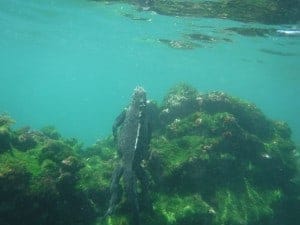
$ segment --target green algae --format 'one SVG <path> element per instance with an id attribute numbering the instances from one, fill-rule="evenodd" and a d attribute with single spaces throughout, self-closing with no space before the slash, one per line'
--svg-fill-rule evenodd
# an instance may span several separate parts
<path id="1" fill-rule="evenodd" d="M 0 155 L 0 182 L 1 186 L 0 197 L 1 201 L 0 208 L 0 224 L 7 224 L 82 224 L 81 219 L 85 213 L 85 220 L 89 221 L 90 214 L 93 214 L 88 200 L 84 198 L 84 194 L 76 191 L 74 187 L 78 179 L 77 173 L 83 165 L 77 156 L 77 152 L 63 140 L 56 140 L 50 139 L 39 132 L 28 132 L 26 128 L 26 134 L 31 135 L 30 137 L 37 141 L 34 147 L 25 149 L 15 140 L 20 135 L 19 131 L 14 131 L 10 129 L 11 143 L 11 149 L 5 152 Z"/>
<path id="2" fill-rule="evenodd" d="M 211 219 L 211 214 L 213 214 L 213 209 L 203 200 L 199 194 L 194 194 L 186 196 L 181 196 L 176 194 L 174 195 L 160 195 L 156 200 L 154 206 L 154 211 L 164 218 L 164 224 L 201 224 L 205 222 L 209 222 Z"/>
<path id="3" fill-rule="evenodd" d="M 160 14 L 169 16 L 196 17 L 218 18 L 235 20 L 245 22 L 256 22 L 268 24 L 282 24 L 297 23 L 300 18 L 300 2 L 296 0 L 153 0 L 149 6 L 149 10 L 154 11 Z M 134 5 L 138 5 L 139 1 L 131 0 L 128 1 L 120 0 L 118 2 L 126 2 Z M 135 19 L 141 19 L 133 17 L 130 14 L 130 18 Z M 116 2 L 115 0 L 112 0 L 108 2 Z M 143 20 L 148 20 L 145 18 L 140 18 Z M 102 0 L 93 0 L 96 1 L 104 1 Z"/>
<path id="4" fill-rule="evenodd" d="M 7 114 L 5 113 L 2 114 L 0 114 L 0 127 L 4 126 L 5 127 L 9 127 L 16 122 Z"/>
<path id="5" fill-rule="evenodd" d="M 107 207 L 107 202 L 109 198 L 109 192 L 110 182 L 113 170 L 116 164 L 115 158 L 115 152 L 111 152 L 112 154 L 103 158 L 101 156 L 97 155 L 82 158 L 85 166 L 79 171 L 79 179 L 76 185 L 77 189 L 87 194 L 92 202 L 96 205 L 103 210 L 102 213 L 104 212 L 106 205 Z M 100 212 L 99 215 L 100 217 Z"/>
<path id="6" fill-rule="evenodd" d="M 230 27 L 232 28 L 227 28 L 223 30 L 228 31 L 234 32 L 241 35 L 245 36 L 254 37 L 265 37 L 272 36 L 276 34 L 276 29 L 259 28 L 251 27 Z"/>
<path id="7" fill-rule="evenodd" d="M 286 52 L 274 50 L 270 49 L 263 48 L 259 49 L 261 52 L 273 55 L 282 56 L 295 56 L 299 55 L 299 54 L 291 52 Z"/>
<path id="8" fill-rule="evenodd" d="M 191 50 L 196 48 L 200 46 L 199 45 L 195 43 L 189 41 L 183 40 L 178 40 L 162 39 L 157 40 L 161 43 L 166 45 L 171 48 L 176 49 L 187 50 Z"/>
<path id="9" fill-rule="evenodd" d="M 10 129 L 10 126 L 16 122 L 8 115 L 6 114 L 1 114 L 0 117 L 0 153 L 11 149 L 11 143 L 13 138 L 12 133 Z"/>
<path id="10" fill-rule="evenodd" d="M 149 156 L 142 165 L 151 179 L 149 189 L 152 208 L 148 209 L 140 202 L 141 221 L 146 225 L 161 225 L 166 224 L 179 225 L 200 224 L 215 225 L 262 224 L 267 225 L 278 224 L 293 225 L 293 221 L 299 220 L 300 191 L 299 164 L 296 147 L 291 139 L 291 131 L 286 123 L 269 119 L 253 104 L 221 92 L 200 93 L 194 88 L 186 84 L 181 84 L 174 87 L 168 92 L 161 105 L 154 104 L 151 116 L 154 124 Z M 104 220 L 102 218 L 108 206 L 110 182 L 112 174 L 118 160 L 116 141 L 110 136 L 85 149 L 76 139 L 65 139 L 51 126 L 37 132 L 27 128 L 14 131 L 9 121 L 0 126 L 7 134 L 0 143 L 9 143 L 9 148 L 2 148 L 0 155 L 0 223 L 13 225 L 18 224 L 53 224 L 130 225 L 130 216 L 122 199 L 115 213 Z M 142 199 L 141 190 L 138 183 L 138 197 Z M 25 137 L 24 142 L 19 141 L 19 137 Z M 30 145 L 30 140 L 34 140 L 35 145 Z"/>
<path id="11" fill-rule="evenodd" d="M 169 0 L 167 1 L 155 1 L 151 9 L 163 15 L 178 16 L 206 17 L 213 18 L 229 19 L 247 22 L 257 22 L 269 24 L 296 23 L 299 19 L 299 2 L 292 0 L 288 2 L 291 4 L 285 4 L 287 1 L 258 0 L 236 0 L 204 1 L 183 1 Z"/>
<path id="12" fill-rule="evenodd" d="M 227 189 L 219 190 L 216 194 L 216 198 L 218 203 L 216 207 L 216 215 L 214 219 L 214 224 L 254 224 L 263 222 L 267 224 L 274 214 L 274 210 L 272 208 L 272 204 L 282 199 L 282 194 L 280 190 L 270 190 L 266 191 L 256 190 L 249 182 L 245 181 L 245 188 L 244 192 L 238 193 L 234 193 Z"/>
<path id="13" fill-rule="evenodd" d="M 152 155 L 149 164 L 149 170 L 153 171 L 152 176 L 160 191 L 164 193 L 181 194 L 200 193 L 206 204 L 212 206 L 212 221 L 207 224 L 273 224 L 273 218 L 282 201 L 289 192 L 295 188 L 290 179 L 295 176 L 296 167 L 294 151 L 295 147 L 290 139 L 291 131 L 285 123 L 269 120 L 264 115 L 255 105 L 227 95 L 221 92 L 213 92 L 206 94 L 194 93 L 188 96 L 182 97 L 182 86 L 178 86 L 168 95 L 167 99 L 182 99 L 174 104 L 169 104 L 166 99 L 161 109 L 170 109 L 167 113 L 173 114 L 165 122 L 163 131 L 153 138 L 151 143 Z M 197 102 L 185 113 L 181 113 L 180 103 L 187 107 L 186 100 Z M 165 217 L 175 224 L 182 224 L 176 221 L 176 213 L 165 213 Z M 177 105 L 173 109 L 172 105 Z"/>

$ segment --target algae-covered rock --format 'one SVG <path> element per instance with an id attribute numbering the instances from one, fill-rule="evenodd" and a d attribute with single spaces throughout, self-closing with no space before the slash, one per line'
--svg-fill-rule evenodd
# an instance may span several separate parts
<path id="1" fill-rule="evenodd" d="M 164 97 L 162 109 L 160 115 L 162 124 L 166 124 L 175 119 L 176 118 L 185 116 L 198 109 L 202 101 L 196 89 L 187 85 L 183 83 L 178 85 L 177 85 L 169 91 L 165 98 Z"/>
<path id="2" fill-rule="evenodd" d="M 140 183 L 137 183 L 137 193 L 141 209 L 141 222 L 145 225 L 188 225 L 192 224 L 215 225 L 255 225 L 259 224 L 270 225 L 297 225 L 299 220 L 300 200 L 299 152 L 291 139 L 291 130 L 286 123 L 269 119 L 253 104 L 222 92 L 214 92 L 202 93 L 187 84 L 180 84 L 170 90 L 160 105 L 153 102 L 149 111 L 153 132 L 151 140 L 149 157 L 142 161 L 141 165 L 150 178 L 149 193 L 153 208 L 144 210 L 143 198 Z M 116 142 L 112 135 L 85 149 L 76 139 L 64 139 L 53 128 L 42 131 L 33 131 L 29 129 L 14 130 L 10 128 L 10 120 L 7 116 L 0 127 L 3 131 L 1 146 L 7 146 L 0 151 L 0 224 L 19 225 L 19 224 L 48 225 L 72 224 L 77 225 L 130 225 L 130 213 L 126 207 L 125 201 L 121 198 L 115 213 L 105 220 L 101 219 L 109 205 L 110 187 L 112 173 L 118 162 Z M 17 142 L 18 137 L 25 134 L 30 136 L 29 142 Z M 31 145 L 30 138 L 34 141 Z M 121 189 L 123 184 L 121 179 Z"/>
<path id="3" fill-rule="evenodd" d="M 37 140 L 38 136 L 42 136 L 41 135 L 39 132 L 31 130 L 30 127 L 25 127 L 20 129 L 15 132 L 15 137 L 13 143 L 14 146 L 19 149 L 25 151 L 33 148 L 37 145 L 38 141 Z"/>
<path id="4" fill-rule="evenodd" d="M 295 146 L 291 140 L 291 131 L 285 123 L 270 120 L 253 104 L 228 95 L 222 92 L 212 92 L 201 94 L 191 87 L 185 86 L 185 90 L 195 90 L 177 99 L 190 99 L 194 99 L 194 104 L 185 104 L 184 111 L 179 107 L 174 107 L 171 115 L 167 121 L 163 116 L 165 122 L 158 133 L 151 140 L 151 156 L 148 164 L 154 183 L 154 188 L 159 194 L 154 197 L 154 205 L 163 200 L 161 196 L 166 193 L 170 197 L 165 199 L 165 204 L 159 203 L 160 207 L 156 211 L 167 219 L 166 224 L 189 224 L 182 221 L 186 219 L 177 219 L 182 212 L 170 211 L 168 201 L 175 195 L 183 197 L 193 194 L 200 195 L 202 200 L 209 208 L 208 212 L 197 212 L 196 217 L 202 218 L 210 218 L 198 224 L 275 224 L 280 220 L 286 220 L 284 224 L 294 224 L 286 219 L 287 215 L 297 217 L 295 210 L 286 211 L 285 208 L 288 201 L 295 206 L 295 201 L 299 203 L 295 195 L 297 187 L 292 180 L 296 173 L 296 168 Z M 163 101 L 162 112 L 169 107 L 168 101 Z M 191 210 L 196 212 L 198 208 L 191 206 Z M 173 89 L 170 94 L 177 96 Z M 182 89 L 175 86 L 175 90 Z M 173 105 L 183 105 L 179 100 L 179 104 Z M 168 94 L 166 99 L 171 99 Z"/>
<path id="5" fill-rule="evenodd" d="M 139 9 L 144 6 L 143 3 L 150 2 L 145 9 L 153 11 L 163 15 L 189 17 L 203 17 L 235 20 L 245 22 L 256 22 L 268 24 L 284 24 L 297 23 L 300 19 L 300 2 L 297 0 L 153 0 L 149 1 L 137 0 L 111 0 L 108 2 L 127 2 L 138 6 L 137 8 Z M 132 19 L 149 20 L 144 18 L 135 18 L 129 15 Z M 97 1 L 104 1 L 102 0 L 94 0 Z M 125 16 L 129 16 L 125 14 Z"/>
<path id="6" fill-rule="evenodd" d="M 11 149 L 11 145 L 13 137 L 10 127 L 14 122 L 14 121 L 9 115 L 5 114 L 1 114 L 0 117 L 0 153 L 7 150 Z"/>
<path id="7" fill-rule="evenodd" d="M 63 160 L 73 154 L 74 154 L 74 152 L 72 148 L 63 142 L 62 141 L 50 140 L 45 143 L 45 144 L 42 148 L 40 153 L 39 158 L 41 162 L 44 160 L 49 159 L 57 163 L 62 162 L 62 160 Z"/>
<path id="8" fill-rule="evenodd" d="M 47 137 L 55 140 L 59 140 L 61 138 L 61 134 L 58 132 L 54 126 L 46 126 L 42 128 L 41 127 L 41 132 Z"/>
<path id="9" fill-rule="evenodd" d="M 0 154 L 3 151 L 11 149 L 11 142 L 12 138 L 11 137 L 11 133 L 9 129 L 10 128 L 4 127 L 6 126 L 1 126 L 0 129 Z"/>
<path id="10" fill-rule="evenodd" d="M 195 1 L 191 0 L 187 1 L 179 0 L 157 0 L 152 4 L 151 9 L 161 14 L 173 16 L 181 16 L 204 17 L 227 19 L 229 19 L 247 22 L 258 22 L 270 24 L 295 23 L 300 19 L 300 3 L 296 0 L 290 0 L 286 1 L 282 0 L 215 0 L 197 0 Z"/>
<path id="11" fill-rule="evenodd" d="M 79 178 L 79 171 L 85 164 L 79 156 L 78 152 L 69 142 L 62 139 L 56 140 L 50 138 L 38 131 L 33 131 L 27 128 L 15 131 L 6 126 L 9 135 L 6 140 L 10 145 L 10 151 L 0 152 L 0 224 L 7 224 L 11 225 L 22 224 L 31 224 L 35 225 L 44 224 L 84 224 L 89 223 L 96 217 L 96 213 L 91 203 L 83 191 L 75 189 Z M 24 136 L 24 140 L 19 138 Z"/>

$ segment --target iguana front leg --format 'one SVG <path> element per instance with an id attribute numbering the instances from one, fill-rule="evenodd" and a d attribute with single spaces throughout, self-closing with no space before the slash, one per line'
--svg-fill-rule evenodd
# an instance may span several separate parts
<path id="1" fill-rule="evenodd" d="M 126 109 L 124 109 L 121 113 L 115 120 L 112 128 L 114 138 L 117 138 L 117 135 L 118 129 L 124 121 L 126 116 Z"/>

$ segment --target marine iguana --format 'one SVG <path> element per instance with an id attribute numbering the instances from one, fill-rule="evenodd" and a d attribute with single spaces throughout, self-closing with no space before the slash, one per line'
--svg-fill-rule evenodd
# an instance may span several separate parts
<path id="1" fill-rule="evenodd" d="M 151 134 L 147 112 L 147 102 L 145 90 L 141 87 L 136 87 L 133 94 L 131 103 L 128 108 L 123 111 L 117 118 L 113 126 L 113 133 L 117 140 L 117 144 L 120 161 L 113 172 L 110 189 L 111 195 L 109 203 L 109 207 L 104 217 L 112 214 L 120 200 L 121 190 L 120 180 L 123 176 L 125 199 L 131 213 L 132 221 L 133 225 L 140 225 L 139 210 L 137 187 L 137 178 L 140 182 L 143 196 L 147 196 L 148 188 L 148 178 L 141 164 L 147 155 Z"/>

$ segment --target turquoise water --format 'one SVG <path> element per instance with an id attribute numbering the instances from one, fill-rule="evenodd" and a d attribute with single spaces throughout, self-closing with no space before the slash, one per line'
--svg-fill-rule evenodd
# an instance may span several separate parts
<path id="1" fill-rule="evenodd" d="M 137 11 L 135 6 L 124 4 L 111 4 L 82 0 L 1 0 L 0 5 L 0 112 L 7 112 L 17 121 L 17 127 L 29 125 L 36 129 L 53 124 L 64 136 L 77 137 L 87 144 L 92 144 L 98 139 L 111 133 L 111 126 L 116 116 L 129 101 L 131 93 L 136 85 L 141 85 L 147 90 L 149 98 L 161 101 L 168 89 L 179 82 L 188 82 L 201 91 L 220 90 L 255 103 L 270 118 L 288 122 L 293 131 L 293 139 L 300 144 L 300 103 L 298 99 L 300 95 L 300 38 L 280 35 L 256 36 L 243 36 L 224 29 L 232 27 L 241 27 L 283 29 L 294 25 L 267 25 L 252 23 L 245 23 L 227 20 L 203 18 L 191 18 L 164 16 L 151 12 Z M 183 41 L 191 42 L 186 36 L 191 33 L 199 33 L 214 36 L 213 41 L 195 42 L 200 46 L 194 49 L 171 48 L 160 41 L 160 39 L 176 40 L 179 45 Z"/>

